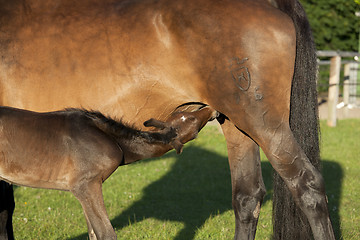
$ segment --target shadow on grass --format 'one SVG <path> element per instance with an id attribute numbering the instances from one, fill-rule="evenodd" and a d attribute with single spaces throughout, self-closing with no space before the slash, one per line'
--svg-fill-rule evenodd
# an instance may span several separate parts
<path id="1" fill-rule="evenodd" d="M 231 202 L 231 189 L 230 176 L 227 158 L 204 149 L 191 146 L 186 148 L 182 154 L 178 156 L 172 155 L 178 158 L 169 173 L 157 181 L 153 182 L 144 189 L 144 195 L 142 199 L 135 202 L 118 216 L 111 220 L 112 224 L 116 229 L 120 229 L 129 225 L 129 221 L 132 223 L 141 221 L 148 218 L 153 218 L 165 221 L 171 221 L 180 222 L 184 224 L 183 228 L 174 239 L 183 240 L 194 239 L 197 229 L 201 228 L 208 218 L 232 209 Z M 324 177 L 327 184 L 327 190 L 329 197 L 329 207 L 337 238 L 341 236 L 338 210 L 339 208 L 339 197 L 341 192 L 342 172 L 340 165 L 330 161 L 323 161 L 323 167 Z M 272 192 L 272 168 L 269 162 L 262 162 L 262 168 L 264 181 L 268 192 Z M 87 234 L 84 234 L 73 239 L 73 240 L 86 239 Z M 268 193 L 264 199 L 264 203 L 272 198 Z"/>
<path id="2" fill-rule="evenodd" d="M 339 212 L 342 189 L 343 171 L 341 165 L 336 162 L 329 160 L 322 160 L 322 173 L 325 181 L 326 193 L 328 197 L 328 205 L 330 216 L 334 230 L 335 234 L 335 239 L 341 239 L 342 235 L 340 225 L 340 217 Z"/>

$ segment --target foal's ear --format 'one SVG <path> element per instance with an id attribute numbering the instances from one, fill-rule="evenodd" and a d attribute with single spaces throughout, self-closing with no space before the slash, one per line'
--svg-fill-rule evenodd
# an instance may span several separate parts
<path id="1" fill-rule="evenodd" d="M 166 122 L 163 122 L 152 118 L 148 120 L 143 123 L 145 127 L 154 127 L 159 129 L 162 130 L 167 127 L 168 127 Z"/>
<path id="2" fill-rule="evenodd" d="M 170 145 L 175 149 L 177 154 L 181 154 L 183 149 L 183 145 L 179 140 L 175 140 L 171 142 Z"/>

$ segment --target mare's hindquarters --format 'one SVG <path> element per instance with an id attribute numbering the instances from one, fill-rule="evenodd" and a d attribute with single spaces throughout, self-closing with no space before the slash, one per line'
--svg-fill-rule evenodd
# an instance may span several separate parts
<path id="1" fill-rule="evenodd" d="M 232 22 L 228 22 L 229 29 L 216 39 L 223 39 L 223 48 L 208 82 L 209 104 L 228 118 L 222 126 L 227 140 L 233 188 L 233 203 L 236 219 L 236 228 L 235 239 L 254 239 L 259 208 L 264 194 L 264 189 L 260 172 L 258 153 L 255 143 L 263 149 L 273 167 L 285 182 L 286 186 L 275 187 L 276 191 L 288 187 L 296 203 L 306 215 L 316 239 L 334 239 L 328 213 L 323 180 L 319 171 L 315 169 L 309 160 L 317 162 L 319 154 L 318 146 L 315 71 L 316 67 L 314 49 L 307 20 L 299 3 L 295 0 L 290 5 L 284 8 L 291 17 L 268 5 L 261 6 L 252 2 L 240 2 L 238 6 L 234 3 L 233 9 L 241 10 L 242 15 L 234 15 L 239 11 L 227 9 L 227 13 Z M 275 213 L 275 221 L 279 221 L 287 231 L 293 234 L 289 237 L 283 230 L 276 237 L 286 239 L 309 238 L 308 232 L 297 225 L 288 226 L 286 223 L 295 221 L 289 219 L 283 220 L 277 219 L 279 213 Z M 296 218 L 292 213 L 288 218 Z M 242 147 L 240 140 L 245 141 Z M 232 44 L 227 40 L 232 39 Z M 241 129 L 242 134 L 236 128 Z"/>

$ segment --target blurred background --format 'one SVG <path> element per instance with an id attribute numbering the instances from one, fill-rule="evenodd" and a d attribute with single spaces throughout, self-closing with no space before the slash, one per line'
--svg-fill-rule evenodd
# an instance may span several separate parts
<path id="1" fill-rule="evenodd" d="M 360 84 L 359 62 L 360 40 L 359 36 L 360 22 L 360 0 L 300 0 L 306 11 L 312 28 L 317 50 L 319 50 L 319 72 L 318 81 L 320 118 L 324 119 L 331 118 L 339 119 L 350 118 L 360 118 Z M 335 102 L 330 99 L 334 109 L 336 108 L 335 116 L 329 116 L 331 109 L 328 105 L 329 97 L 329 88 L 334 87 Z M 335 76 L 337 70 L 339 77 L 329 84 L 331 68 L 332 66 Z M 331 65 L 331 59 L 337 56 L 340 57 L 340 64 L 335 66 L 336 59 L 333 59 L 333 65 Z M 330 126 L 335 124 L 337 123 L 329 123 Z M 327 121 L 335 121 L 330 119 Z"/>

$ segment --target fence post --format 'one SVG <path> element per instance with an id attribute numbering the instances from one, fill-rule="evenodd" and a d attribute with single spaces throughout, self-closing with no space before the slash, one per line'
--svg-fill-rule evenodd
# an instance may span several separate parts
<path id="1" fill-rule="evenodd" d="M 348 106 L 349 105 L 350 89 L 351 86 L 349 85 L 350 81 L 350 63 L 348 63 L 344 65 L 344 77 L 343 94 L 343 98 L 344 106 Z"/>
<path id="2" fill-rule="evenodd" d="M 331 127 L 335 127 L 336 125 L 336 109 L 338 101 L 339 89 L 340 72 L 341 62 L 341 57 L 339 56 L 335 56 L 331 58 L 330 69 L 329 87 L 328 98 L 328 114 L 327 125 Z"/>
<path id="3" fill-rule="evenodd" d="M 355 106 L 356 104 L 357 85 L 357 80 L 358 68 L 359 64 L 357 63 L 350 63 L 349 66 L 349 82 L 350 86 L 349 91 L 349 105 L 351 106 Z"/>
<path id="4" fill-rule="evenodd" d="M 357 84 L 356 86 L 357 80 L 357 76 L 358 64 L 356 63 L 346 63 L 344 67 L 344 105 L 350 107 L 356 104 L 356 100 Z"/>

